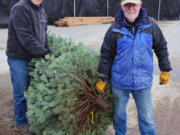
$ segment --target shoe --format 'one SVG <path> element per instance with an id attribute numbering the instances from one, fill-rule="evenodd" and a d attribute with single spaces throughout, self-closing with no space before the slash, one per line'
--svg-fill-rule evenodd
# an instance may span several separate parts
<path id="1" fill-rule="evenodd" d="M 35 135 L 29 130 L 29 126 L 28 125 L 18 126 L 16 124 L 15 129 L 15 131 L 23 135 Z"/>

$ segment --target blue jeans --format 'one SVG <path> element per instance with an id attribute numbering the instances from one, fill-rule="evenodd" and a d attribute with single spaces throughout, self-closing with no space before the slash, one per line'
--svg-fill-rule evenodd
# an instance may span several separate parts
<path id="1" fill-rule="evenodd" d="M 115 97 L 117 97 L 116 101 L 115 99 L 114 114 L 114 124 L 113 124 L 115 131 L 115 135 L 126 135 L 127 125 L 126 106 L 129 99 L 129 97 L 130 93 L 131 93 L 135 101 L 138 114 L 138 119 L 139 127 L 141 135 L 156 135 L 156 131 L 154 121 L 153 113 L 152 108 L 151 89 L 152 88 L 148 88 L 135 91 L 133 90 L 123 90 L 116 88 L 112 87 L 112 92 Z"/>
<path id="2" fill-rule="evenodd" d="M 28 61 L 21 60 L 9 58 L 7 59 L 10 69 L 11 80 L 13 88 L 13 94 L 14 112 L 14 118 L 17 125 L 27 125 L 28 123 L 27 116 L 26 118 L 27 106 L 26 101 L 24 97 L 24 93 L 27 89 L 28 85 L 28 73 L 27 69 L 28 65 Z"/>

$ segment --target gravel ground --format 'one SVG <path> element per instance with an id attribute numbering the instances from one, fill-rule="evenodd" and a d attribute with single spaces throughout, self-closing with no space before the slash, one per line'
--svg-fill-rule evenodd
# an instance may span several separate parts
<path id="1" fill-rule="evenodd" d="M 180 33 L 180 21 L 165 21 L 163 22 L 158 22 L 162 30 L 165 35 L 168 42 L 169 51 L 170 55 L 170 59 L 173 67 L 173 71 L 171 73 L 171 80 L 167 85 L 163 86 L 159 85 L 158 81 L 159 79 L 159 70 L 157 64 L 157 59 L 155 58 L 154 62 L 155 66 L 154 75 L 154 81 L 152 89 L 152 97 L 155 120 L 157 128 L 157 135 L 179 135 L 180 131 L 179 125 L 180 123 L 180 116 L 179 118 L 180 110 L 180 50 L 179 45 L 180 47 L 180 41 L 179 37 Z M 8 67 L 6 62 L 5 49 L 7 38 L 7 29 L 0 29 L 0 49 L 1 47 L 0 54 L 0 109 L 0 135 L 17 135 L 14 131 L 13 113 L 12 96 L 12 90 L 8 71 Z M 94 49 L 99 50 L 105 33 L 109 26 L 109 24 L 94 25 L 82 26 L 64 28 L 60 27 L 48 26 L 49 31 L 66 38 L 71 38 L 77 42 L 82 41 L 88 46 Z M 127 107 L 128 123 L 128 128 L 127 135 L 139 135 L 137 120 L 137 116 L 135 104 L 131 96 L 129 103 L 128 103 Z M 114 135 L 114 131 L 112 125 L 107 129 L 106 135 Z"/>

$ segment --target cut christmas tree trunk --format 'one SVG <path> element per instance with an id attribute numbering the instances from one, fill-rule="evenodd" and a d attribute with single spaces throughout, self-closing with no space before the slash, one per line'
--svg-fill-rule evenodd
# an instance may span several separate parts
<path id="1" fill-rule="evenodd" d="M 100 58 L 99 52 L 97 52 L 85 47 L 80 43 L 76 44 L 70 40 L 67 40 L 60 37 L 56 37 L 55 35 L 49 35 L 49 42 L 51 51 L 51 55 L 38 59 L 32 59 L 30 66 L 29 72 L 30 78 L 30 84 L 28 90 L 25 94 L 27 98 L 28 110 L 27 114 L 30 124 L 30 129 L 38 135 L 103 135 L 108 127 L 112 121 L 113 112 L 112 103 L 113 103 L 109 85 L 108 84 L 103 95 L 96 92 L 95 85 L 98 80 L 105 76 L 97 72 Z"/>

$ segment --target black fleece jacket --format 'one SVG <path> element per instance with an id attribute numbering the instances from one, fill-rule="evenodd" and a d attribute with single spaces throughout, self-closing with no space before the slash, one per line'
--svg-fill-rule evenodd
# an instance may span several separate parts
<path id="1" fill-rule="evenodd" d="M 30 1 L 32 0 L 22 0 L 16 4 L 12 7 L 10 16 L 9 20 L 8 31 L 8 37 L 6 55 L 9 57 L 16 59 L 26 60 L 30 61 L 32 57 L 41 57 L 49 53 L 48 42 L 48 38 L 46 33 L 47 29 L 47 17 L 45 12 L 41 4 L 39 5 L 35 5 Z"/>

